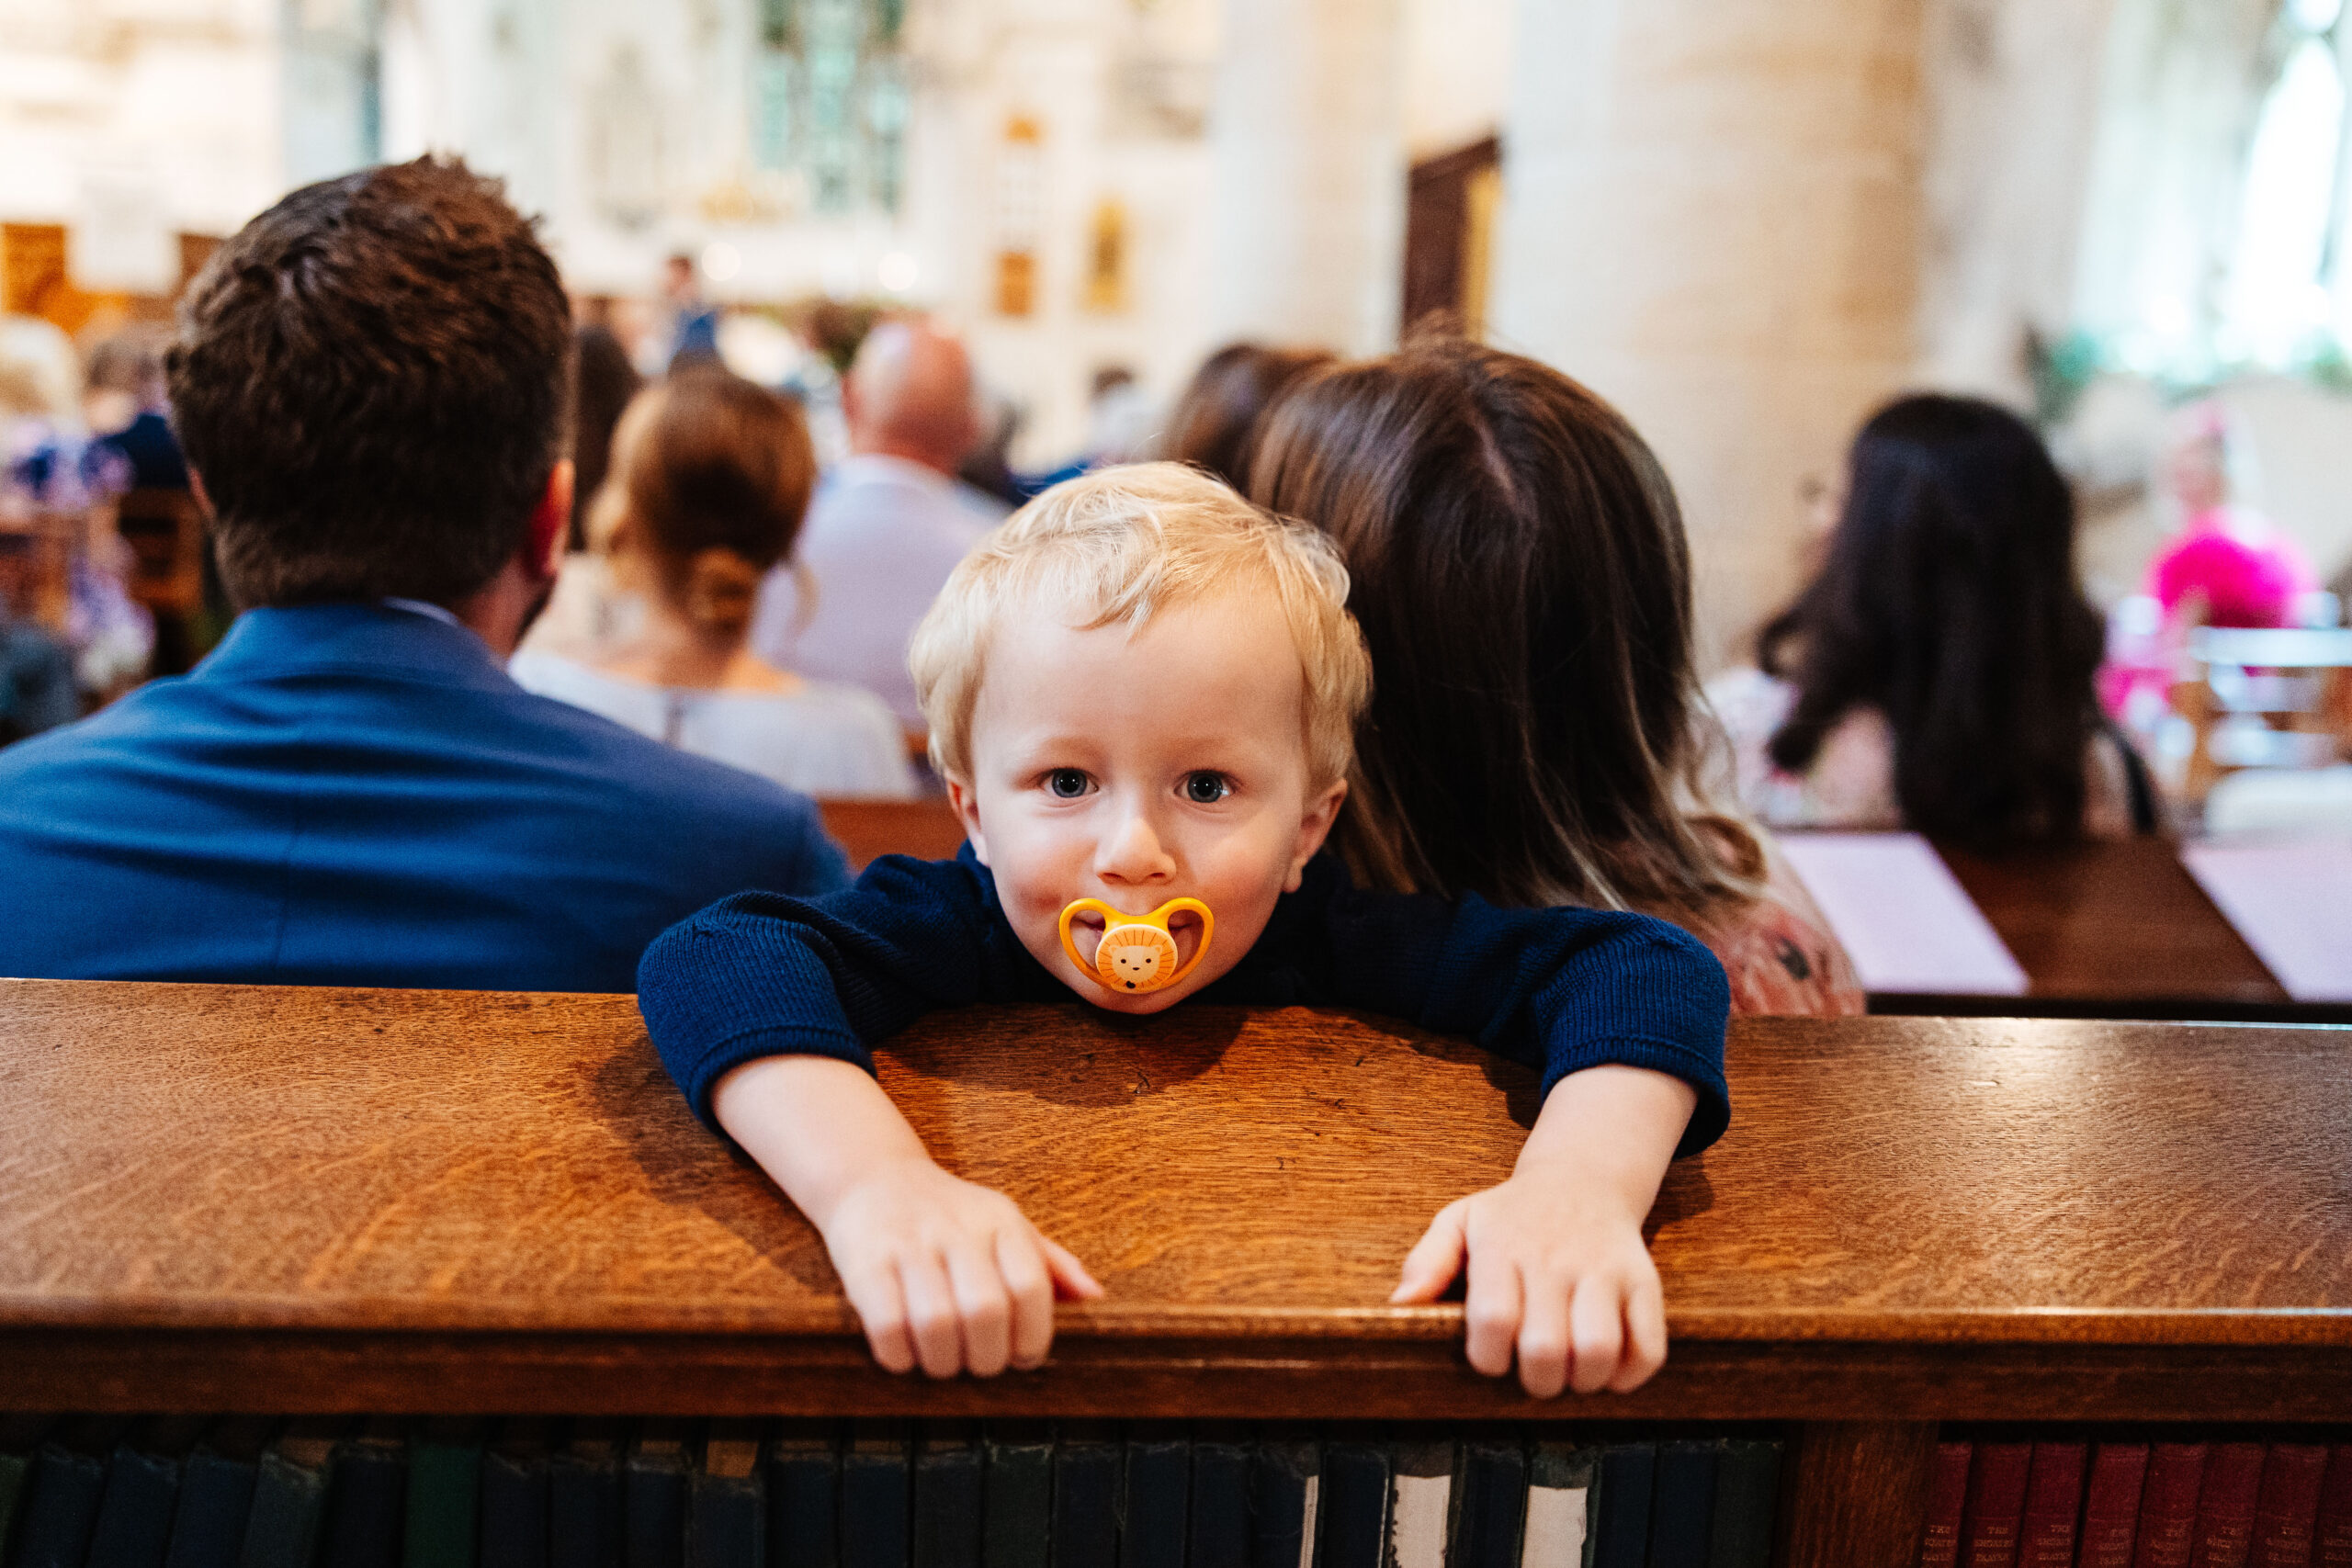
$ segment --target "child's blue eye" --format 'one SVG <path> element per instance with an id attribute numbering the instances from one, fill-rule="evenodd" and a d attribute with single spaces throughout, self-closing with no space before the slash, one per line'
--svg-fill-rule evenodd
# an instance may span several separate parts
<path id="1" fill-rule="evenodd" d="M 1087 775 L 1080 770 L 1064 768 L 1053 770 L 1047 779 L 1049 791 L 1057 798 L 1069 799 L 1077 798 L 1086 794 L 1089 782 Z"/>
<path id="2" fill-rule="evenodd" d="M 1231 793 L 1229 782 L 1222 774 L 1201 770 L 1186 775 L 1183 786 L 1184 795 L 1191 803 L 1205 805 L 1217 803 Z"/>

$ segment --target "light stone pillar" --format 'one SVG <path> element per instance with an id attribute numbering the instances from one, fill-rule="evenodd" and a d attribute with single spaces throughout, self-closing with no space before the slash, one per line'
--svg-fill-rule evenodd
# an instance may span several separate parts
<path id="1" fill-rule="evenodd" d="M 1504 141 L 1506 202 L 1491 339 L 1555 365 L 1617 403 L 1662 457 L 1682 501 L 1697 568 L 1702 670 L 1747 658 L 1749 635 L 1798 585 L 1806 529 L 1798 492 L 1807 475 L 1834 471 L 1859 421 L 1903 384 L 1914 361 L 1922 218 L 1922 0 L 1520 0 L 1511 108 Z"/>
<path id="2" fill-rule="evenodd" d="M 1243 336 L 1368 355 L 1393 345 L 1399 314 L 1406 180 L 1399 0 L 1228 0 L 1211 125 L 1213 209 L 1208 316 L 1213 344 Z"/>

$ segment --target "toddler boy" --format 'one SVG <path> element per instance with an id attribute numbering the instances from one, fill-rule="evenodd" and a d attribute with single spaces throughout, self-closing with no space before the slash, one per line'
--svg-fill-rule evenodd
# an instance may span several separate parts
<path id="1" fill-rule="evenodd" d="M 1183 1001 L 1350 1007 L 1400 1016 L 1540 1067 L 1545 1103 L 1510 1180 L 1443 1210 L 1407 1258 L 1394 1301 L 1435 1301 L 1467 1261 L 1468 1359 L 1492 1376 L 1518 1366 L 1532 1394 L 1637 1386 L 1664 1360 L 1663 1301 L 1639 1230 L 1670 1157 L 1711 1144 L 1729 1119 L 1721 1061 L 1728 998 L 1722 969 L 1694 939 L 1645 916 L 1579 909 L 1522 910 L 1356 891 L 1321 845 L 1344 799 L 1353 729 L 1370 693 L 1369 658 L 1345 606 L 1347 574 L 1321 535 L 1263 515 L 1218 482 L 1170 463 L 1107 470 L 1057 486 L 1007 522 L 960 565 L 917 632 L 910 657 L 940 773 L 969 838 L 955 862 L 879 859 L 850 891 L 808 900 L 751 892 L 715 905 L 657 939 L 640 966 L 639 998 L 651 1037 L 695 1111 L 750 1153 L 819 1229 L 881 1364 L 941 1376 L 1039 1364 L 1051 1343 L 1053 1298 L 1101 1293 L 1080 1261 L 1036 1230 L 1007 1198 L 942 1170 L 872 1077 L 868 1047 L 937 1006 L 1068 999 L 1141 1015 Z M 1205 903 L 1216 926 L 1171 918 L 1182 978 L 1159 990 L 1115 991 L 1064 952 L 1058 919 L 1080 897 L 1140 916 L 1181 897 Z M 1100 918 L 1072 927 L 1080 957 L 1093 960 Z"/>

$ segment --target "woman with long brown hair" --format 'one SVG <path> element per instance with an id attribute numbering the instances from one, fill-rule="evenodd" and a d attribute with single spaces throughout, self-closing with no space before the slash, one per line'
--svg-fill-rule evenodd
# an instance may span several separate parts
<path id="1" fill-rule="evenodd" d="M 1374 654 L 1374 702 L 1360 731 L 1350 799 L 1333 838 L 1359 879 L 1375 886 L 1527 906 L 1574 904 L 1635 908 L 1683 923 L 1724 961 L 1738 1012 L 1859 1013 L 1863 998 L 1846 956 L 1762 832 L 1717 801 L 1709 771 L 1713 735 L 1693 668 L 1690 564 L 1679 507 L 1663 470 L 1641 437 L 1602 399 L 1539 362 L 1457 340 L 1421 341 L 1385 359 L 1324 370 L 1297 384 L 1272 411 L 1250 465 L 1252 500 L 1324 528 L 1341 545 L 1353 580 L 1350 602 Z"/>
<path id="2" fill-rule="evenodd" d="M 2105 631 L 2075 579 L 2074 499 L 2037 434 L 2014 413 L 1975 399 L 1917 394 L 1893 401 L 1866 423 L 1853 445 L 1840 514 L 1817 576 L 1758 636 L 1758 670 L 1728 671 L 1708 688 L 1736 748 L 1741 795 L 1764 820 L 1792 827 L 1909 829 L 1993 851 L 2031 840 L 2126 836 L 2155 829 L 2155 796 L 2135 753 L 2101 715 L 2094 689 Z"/>

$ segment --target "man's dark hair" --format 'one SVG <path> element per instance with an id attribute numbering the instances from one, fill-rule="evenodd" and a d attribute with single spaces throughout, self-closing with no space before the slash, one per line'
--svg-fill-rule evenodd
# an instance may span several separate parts
<path id="1" fill-rule="evenodd" d="M 483 587 L 526 539 L 531 516 L 563 447 L 571 327 L 567 299 L 553 262 L 497 182 L 454 162 L 424 158 L 301 187 L 251 221 L 211 259 L 187 292 L 167 364 L 175 428 L 215 511 L 214 537 L 224 581 L 234 600 L 248 606 L 403 596 L 447 605 Z"/>

